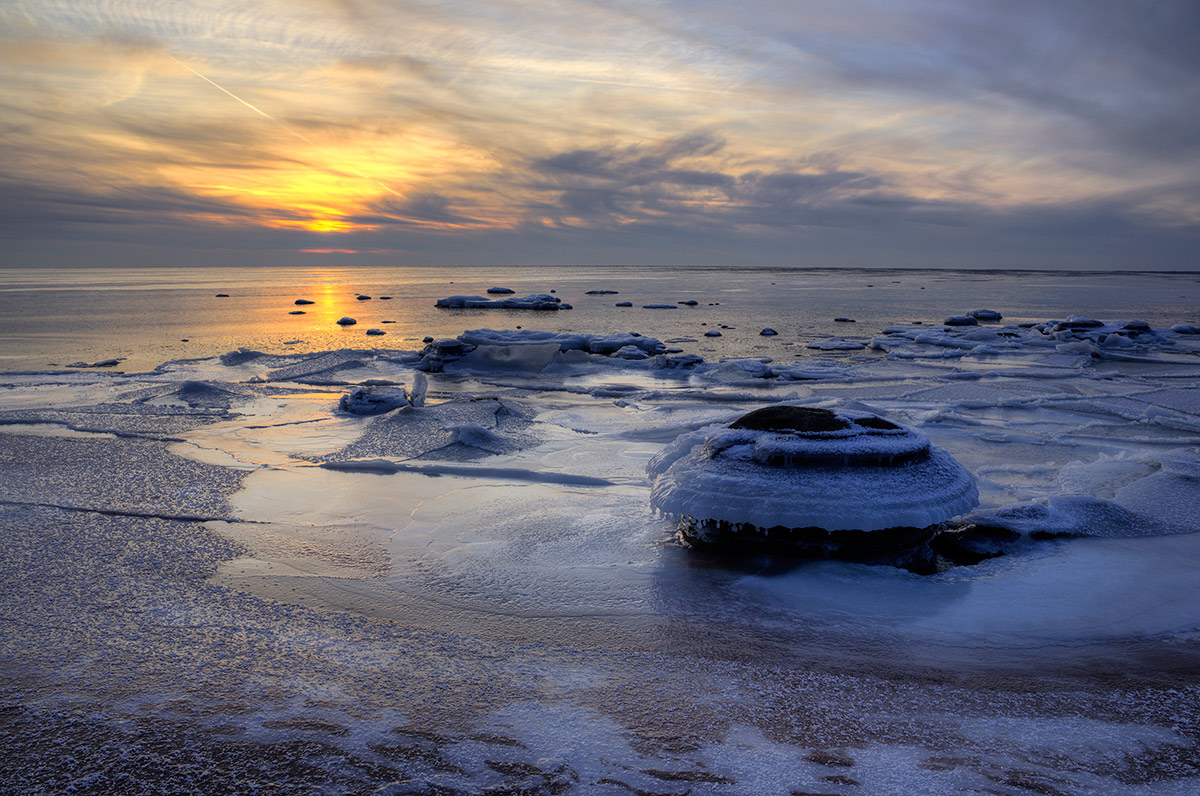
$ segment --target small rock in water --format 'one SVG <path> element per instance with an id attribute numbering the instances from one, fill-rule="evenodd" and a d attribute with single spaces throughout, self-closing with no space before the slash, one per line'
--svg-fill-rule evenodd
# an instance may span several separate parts
<path id="1" fill-rule="evenodd" d="M 356 295 L 356 299 L 360 301 L 371 300 L 371 296 L 363 294 Z"/>
<path id="2" fill-rule="evenodd" d="M 393 296 L 387 295 L 389 296 L 379 296 L 380 300 L 392 300 Z"/>
<path id="3" fill-rule="evenodd" d="M 648 309 L 675 309 L 677 306 L 670 304 L 647 304 L 642 307 Z"/>
<path id="4" fill-rule="evenodd" d="M 182 337 L 181 342 L 189 342 L 189 339 L 187 338 L 183 338 Z"/>
<path id="5" fill-rule="evenodd" d="M 215 294 L 215 297 L 230 297 L 229 294 L 221 293 L 217 294 Z"/>
<path id="6" fill-rule="evenodd" d="M 552 289 L 549 291 L 551 294 L 555 294 L 556 292 L 556 290 L 555 289 Z"/>
<path id="7" fill-rule="evenodd" d="M 339 325 L 347 326 L 351 325 L 355 325 L 357 323 L 356 319 L 348 316 L 344 316 L 335 322 Z"/>
<path id="8" fill-rule="evenodd" d="M 306 299 L 298 299 L 294 301 L 294 305 L 310 305 L 315 303 L 314 301 Z"/>
<path id="9" fill-rule="evenodd" d="M 422 340 L 423 343 L 428 344 L 434 342 L 434 338 L 431 336 L 425 336 Z"/>
<path id="10" fill-rule="evenodd" d="M 1000 312 L 990 309 L 976 309 L 968 311 L 967 315 L 980 321 L 993 322 L 1000 321 L 1003 317 Z"/>
<path id="11" fill-rule="evenodd" d="M 703 333 L 707 337 L 718 337 L 722 336 L 721 332 L 716 330 L 710 330 Z"/>
<path id="12" fill-rule="evenodd" d="M 688 306 L 696 306 L 700 303 L 695 300 L 686 300 L 677 302 L 678 304 Z"/>
<path id="13" fill-rule="evenodd" d="M 631 307 L 633 306 L 632 302 L 625 301 L 623 302 L 619 302 L 614 305 L 617 307 Z"/>
<path id="14" fill-rule="evenodd" d="M 380 323 L 387 324 L 392 324 L 396 323 L 396 321 L 392 320 L 384 320 Z"/>
<path id="15" fill-rule="evenodd" d="M 306 314 L 305 311 L 301 310 L 294 310 L 287 313 L 290 315 L 302 315 Z"/>
<path id="16" fill-rule="evenodd" d="M 379 336 L 387 334 L 385 331 L 377 328 L 371 328 L 366 331 L 366 335 L 373 336 Z"/>
<path id="17" fill-rule="evenodd" d="M 975 318 L 968 315 L 965 316 L 961 315 L 959 316 L 949 316 L 944 319 L 943 324 L 949 326 L 977 326 L 979 321 Z"/>
<path id="18" fill-rule="evenodd" d="M 778 332 L 772 328 L 768 327 L 764 327 L 760 332 L 760 336 L 774 336 L 778 334 Z"/>
<path id="19" fill-rule="evenodd" d="M 613 295 L 618 294 L 618 291 L 614 290 L 590 290 L 586 291 L 585 295 Z"/>
<path id="20" fill-rule="evenodd" d="M 838 317 L 834 319 L 834 322 L 845 323 L 856 323 L 855 319 L 850 318 L 846 317 Z"/>
<path id="21" fill-rule="evenodd" d="M 492 287 L 488 288 L 486 292 L 490 294 L 501 294 L 505 295 L 514 293 L 516 292 L 512 289 L 504 287 Z"/>

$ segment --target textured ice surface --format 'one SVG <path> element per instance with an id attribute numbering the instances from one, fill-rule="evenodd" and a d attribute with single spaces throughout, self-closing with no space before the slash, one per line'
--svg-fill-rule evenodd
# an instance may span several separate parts
<path id="1" fill-rule="evenodd" d="M 497 331 L 473 346 L 528 346 L 553 360 L 539 371 L 522 355 L 456 371 L 466 342 L 446 336 L 444 372 L 419 373 L 420 351 L 256 352 L 178 361 L 139 375 L 92 371 L 3 374 L 0 407 L 0 611 L 6 785 L 15 792 L 132 791 L 416 792 L 862 794 L 929 793 L 1194 794 L 1200 775 L 1200 537 L 1194 497 L 1200 473 L 1200 348 L 1191 336 L 1118 322 L 1059 328 L 1060 323 L 959 328 L 875 327 L 859 318 L 872 349 L 824 354 L 757 335 L 762 323 L 712 341 L 728 349 L 668 357 L 648 335 Z M 979 516 L 1003 517 L 1031 538 L 1011 555 L 931 576 L 838 562 L 731 569 L 679 547 L 672 521 L 652 513 L 645 465 L 675 441 L 779 401 L 883 415 L 910 426 L 978 475 Z M 341 395 L 413 384 L 414 408 L 366 417 L 337 411 Z M 754 441 L 725 449 L 752 464 Z M 1038 542 L 1038 531 L 1069 532 L 1074 538 Z"/>
<path id="2" fill-rule="evenodd" d="M 458 295 L 437 300 L 436 307 L 443 308 L 499 309 L 556 310 L 563 308 L 561 299 L 549 294 L 533 294 L 518 298 L 496 299 L 489 299 L 479 296 L 470 296 Z"/>
<path id="3" fill-rule="evenodd" d="M 928 438 L 921 432 L 902 428 L 865 430 L 852 422 L 871 415 L 846 411 L 836 416 L 849 424 L 849 428 L 798 435 L 769 431 L 711 426 L 682 436 L 651 461 L 646 470 L 653 481 L 651 505 L 670 516 L 751 524 L 760 527 L 847 529 L 870 531 L 903 526 L 921 528 L 946 520 L 973 508 L 979 500 L 973 478 L 942 449 L 930 448 Z"/>

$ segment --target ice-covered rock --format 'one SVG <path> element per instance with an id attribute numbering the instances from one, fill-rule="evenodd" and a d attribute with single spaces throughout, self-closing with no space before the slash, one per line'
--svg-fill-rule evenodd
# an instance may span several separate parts
<path id="1" fill-rule="evenodd" d="M 339 399 L 339 410 L 348 413 L 358 415 L 376 415 L 409 405 L 409 400 L 404 387 L 358 387 Z"/>
<path id="2" fill-rule="evenodd" d="M 979 321 L 990 322 L 999 322 L 1003 317 L 1001 313 L 995 310 L 989 309 L 975 309 L 967 312 L 967 316 L 974 318 Z"/>
<path id="3" fill-rule="evenodd" d="M 1183 335 L 1195 335 L 1200 334 L 1200 328 L 1190 324 L 1177 324 L 1170 327 L 1171 331 Z"/>
<path id="4" fill-rule="evenodd" d="M 928 554 L 927 543 L 942 522 L 976 507 L 979 500 L 974 478 L 944 450 L 930 445 L 927 435 L 864 412 L 779 405 L 753 411 L 728 426 L 708 426 L 680 437 L 652 460 L 646 469 L 652 480 L 651 505 L 660 512 L 680 519 L 680 533 L 691 544 L 742 553 L 777 551 L 809 556 L 877 560 L 909 565 Z"/>
<path id="5" fill-rule="evenodd" d="M 503 287 L 489 287 L 486 292 L 489 294 L 500 295 L 510 295 L 515 293 L 514 289 Z"/>
<path id="6" fill-rule="evenodd" d="M 552 363 L 559 352 L 575 351 L 622 359 L 642 359 L 665 353 L 666 348 L 660 340 L 634 333 L 598 334 L 519 329 L 513 330 L 474 329 L 463 332 L 458 338 L 437 340 L 421 351 L 422 360 L 416 367 L 434 372 L 441 371 L 447 363 L 460 361 L 463 368 L 506 369 L 520 371 L 540 370 Z"/>
<path id="7" fill-rule="evenodd" d="M 520 298 L 490 299 L 480 296 L 451 296 L 437 301 L 435 307 L 439 308 L 462 309 L 466 308 L 475 309 L 515 309 L 538 310 L 558 310 L 562 308 L 561 300 L 549 294 L 532 294 Z"/>
<path id="8" fill-rule="evenodd" d="M 357 323 L 357 320 L 349 316 L 345 316 L 341 318 L 335 323 L 343 326 L 354 325 Z"/>
<path id="9" fill-rule="evenodd" d="M 957 316 L 949 316 L 944 319 L 942 324 L 949 326 L 974 326 L 978 325 L 978 320 L 970 315 L 959 315 Z"/>

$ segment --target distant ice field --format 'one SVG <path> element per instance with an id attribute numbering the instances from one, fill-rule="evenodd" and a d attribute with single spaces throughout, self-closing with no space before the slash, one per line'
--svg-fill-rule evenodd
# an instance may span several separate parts
<path id="1" fill-rule="evenodd" d="M 690 794 L 1194 794 L 1200 787 L 1200 350 L 1197 275 L 511 268 L 457 270 L 5 272 L 0 287 L 0 612 L 0 690 L 6 706 L 0 791 L 377 793 Z M 647 465 L 677 439 L 727 424 L 747 411 L 778 402 L 880 415 L 917 430 L 973 474 L 981 502 L 965 519 L 1009 529 L 1016 538 L 1000 557 L 923 576 L 884 565 L 705 556 L 679 542 L 675 520 L 652 511 Z M 437 298 L 486 294 L 491 286 L 560 297 L 572 310 L 434 309 Z"/>

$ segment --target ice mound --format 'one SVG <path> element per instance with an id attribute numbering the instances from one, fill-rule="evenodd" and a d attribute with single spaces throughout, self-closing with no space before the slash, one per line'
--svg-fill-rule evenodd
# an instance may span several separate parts
<path id="1" fill-rule="evenodd" d="M 533 294 L 519 298 L 491 299 L 480 296 L 452 296 L 437 300 L 435 307 L 457 309 L 467 308 L 476 309 L 516 309 L 539 310 L 557 310 L 570 307 L 562 305 L 561 299 L 549 294 Z"/>
<path id="2" fill-rule="evenodd" d="M 551 364 L 559 352 L 576 351 L 617 359 L 644 359 L 667 352 L 665 345 L 658 339 L 634 333 L 601 334 L 545 331 L 541 330 L 497 330 L 485 328 L 465 331 L 456 338 L 437 340 L 427 345 L 421 353 L 420 369 L 437 372 L 453 362 L 470 369 L 502 369 L 538 371 Z"/>
<path id="3" fill-rule="evenodd" d="M 225 386 L 198 380 L 186 380 L 176 385 L 171 385 L 165 390 L 160 387 L 153 387 L 138 392 L 131 397 L 134 403 L 146 403 L 179 402 L 193 408 L 228 410 L 235 401 L 247 397 L 244 393 Z"/>
<path id="4" fill-rule="evenodd" d="M 1003 319 L 1002 314 L 996 310 L 988 309 L 974 309 L 967 312 L 967 316 L 974 318 L 979 321 L 992 322 L 997 322 Z"/>
<path id="5" fill-rule="evenodd" d="M 908 566 L 906 554 L 929 541 L 940 523 L 972 509 L 979 502 L 974 478 L 944 450 L 930 445 L 927 435 L 864 412 L 781 405 L 755 410 L 726 427 L 709 426 L 682 436 L 652 460 L 646 469 L 652 480 L 651 505 L 658 511 L 681 519 L 681 535 L 693 545 L 743 552 L 778 551 L 818 557 L 884 560 L 893 553 L 901 554 L 896 563 Z"/>
<path id="6" fill-rule="evenodd" d="M 410 405 L 409 398 L 404 387 L 359 387 L 339 399 L 339 411 L 357 415 L 373 415 L 380 414 Z"/>

